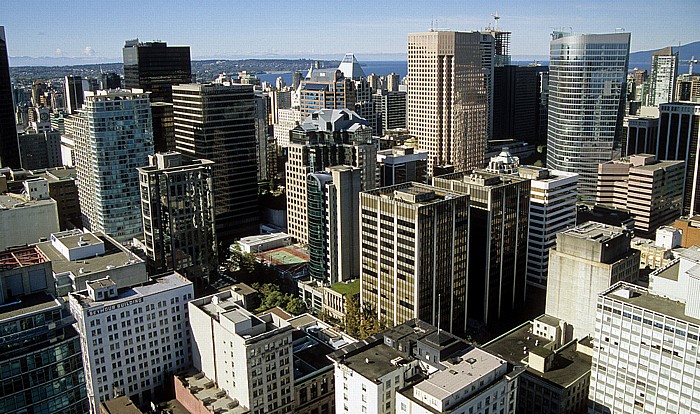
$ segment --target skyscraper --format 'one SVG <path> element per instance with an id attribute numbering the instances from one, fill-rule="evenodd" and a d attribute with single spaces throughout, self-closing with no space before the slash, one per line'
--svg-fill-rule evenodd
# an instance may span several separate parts
<path id="1" fill-rule="evenodd" d="M 258 233 L 257 163 L 256 154 L 255 107 L 253 85 L 194 84 L 173 86 L 175 135 L 177 151 L 195 158 L 206 159 L 214 162 L 213 175 L 215 216 L 217 237 L 220 242 L 228 243 L 234 239 Z"/>
<path id="2" fill-rule="evenodd" d="M 468 275 L 470 232 L 469 196 L 419 183 L 405 183 L 389 187 L 384 187 L 360 193 L 360 205 L 361 303 L 376 312 L 378 318 L 392 326 L 417 318 L 457 335 L 463 335 L 467 329 L 468 293 Z"/>
<path id="3" fill-rule="evenodd" d="M 172 86 L 192 82 L 190 55 L 190 50 L 188 46 L 169 46 L 164 42 L 141 42 L 137 39 L 126 41 L 123 51 L 124 69 L 124 88 L 139 88 L 151 93 L 151 102 L 172 102 Z"/>
<path id="4" fill-rule="evenodd" d="M 576 201 L 578 178 L 578 174 L 527 166 L 522 166 L 518 170 L 519 177 L 531 179 L 528 239 L 527 274 L 527 284 L 542 289 L 546 289 L 549 258 L 549 250 L 556 245 L 556 234 L 571 227 L 575 226 L 577 212 Z"/>
<path id="5" fill-rule="evenodd" d="M 323 109 L 342 109 L 346 108 L 354 111 L 356 99 L 354 84 L 352 78 L 346 77 L 340 69 L 335 70 L 321 69 L 311 69 L 305 79 L 301 81 L 300 92 L 300 106 L 302 119 L 308 116 L 314 112 Z"/>
<path id="6" fill-rule="evenodd" d="M 493 124 L 492 140 L 514 139 L 523 141 L 533 144 L 537 144 L 537 133 L 539 125 L 539 108 L 540 104 L 538 91 L 539 83 L 539 73 L 547 68 L 540 66 L 520 66 L 508 65 L 494 68 L 494 99 L 493 118 L 498 121 Z"/>
<path id="7" fill-rule="evenodd" d="M 530 180 L 515 175 L 497 174 L 482 170 L 476 170 L 449 174 L 433 178 L 433 186 L 468 195 L 470 208 L 469 259 L 469 317 L 487 325 L 491 325 L 510 318 L 521 308 L 525 300 L 526 286 L 525 277 L 527 261 L 529 198 L 530 194 Z"/>
<path id="8" fill-rule="evenodd" d="M 435 32 L 410 33 L 408 37 L 408 75 L 407 126 L 410 132 L 418 138 L 418 147 L 429 151 L 428 174 L 432 176 L 436 167 L 451 165 L 457 170 L 483 167 L 488 128 L 488 92 L 485 87 L 480 46 L 482 34 L 461 32 L 433 31 Z"/>
<path id="9" fill-rule="evenodd" d="M 553 32 L 550 47 L 549 99 L 548 114 L 547 167 L 567 172 L 580 173 L 579 194 L 584 201 L 593 201 L 595 197 L 597 167 L 599 163 L 612 160 L 619 145 L 623 121 L 630 39 L 630 33 L 573 35 L 569 33 Z"/>
<path id="10" fill-rule="evenodd" d="M 685 187 L 683 193 L 683 215 L 694 215 L 700 212 L 700 168 L 698 168 L 698 152 L 700 136 L 700 104 L 688 102 L 663 103 L 659 107 L 658 136 L 655 154 L 658 160 L 680 160 L 685 161 Z"/>
<path id="11" fill-rule="evenodd" d="M 214 219 L 212 173 L 213 163 L 207 160 L 185 158 L 177 152 L 156 154 L 149 156 L 149 165 L 139 168 L 142 210 L 148 270 L 150 274 L 158 274 L 168 271 L 179 271 L 192 280 L 199 278 L 208 278 L 209 274 L 217 269 L 217 246 Z"/>
<path id="12" fill-rule="evenodd" d="M 81 108 L 84 102 L 83 78 L 79 75 L 69 75 L 64 77 L 64 90 L 66 98 L 66 109 L 69 114 L 73 114 L 77 112 L 77 110 Z"/>
<path id="13" fill-rule="evenodd" d="M 286 167 L 287 216 L 288 233 L 301 243 L 308 243 L 308 173 L 322 171 L 329 166 L 346 165 L 361 168 L 362 190 L 375 188 L 376 178 L 376 148 L 371 138 L 372 131 L 366 121 L 350 110 L 334 110 L 324 109 L 316 112 L 305 119 L 303 123 L 292 130 L 288 161 Z"/>
<path id="14" fill-rule="evenodd" d="M 595 334 L 592 339 L 595 345 L 592 362 L 589 413 L 651 412 L 661 414 L 688 413 L 696 412 L 700 402 L 700 387 L 696 379 L 700 311 L 698 307 L 700 288 L 696 270 L 700 262 L 696 248 L 690 248 L 678 253 L 680 257 L 667 266 L 650 274 L 648 289 L 628 283 L 618 283 L 597 296 Z"/>
<path id="15" fill-rule="evenodd" d="M 0 399 L 0 411 L 7 414 L 50 412 L 58 412 L 74 414 L 84 414 L 89 409 L 81 349 L 81 338 L 72 325 L 75 321 L 57 297 L 51 262 L 36 246 L 10 249 L 0 253 L 0 283 L 4 286 L 0 296 L 0 347 L 2 366 L 6 367 L 0 378 L 0 386 L 4 390 Z"/>
<path id="16" fill-rule="evenodd" d="M 4 26 L 0 26 L 0 167 L 20 168 L 20 157 L 15 120 L 11 88 L 8 56 L 7 51 L 7 43 L 5 35 Z"/>
<path id="17" fill-rule="evenodd" d="M 122 90 L 86 92 L 83 109 L 75 115 L 75 126 L 72 130 L 74 134 L 79 197 L 84 226 L 90 230 L 106 233 L 122 243 L 143 234 L 140 205 L 139 176 L 137 168 L 148 164 L 148 155 L 153 153 L 153 139 L 151 127 L 151 115 L 148 95 L 139 90 L 128 91 Z"/>
<path id="18" fill-rule="evenodd" d="M 665 103 L 672 102 L 674 97 L 674 90 L 678 73 L 678 54 L 673 52 L 672 47 L 667 47 L 652 54 L 650 79 L 649 100 L 648 105 L 657 107 L 661 104 Z"/>
<path id="19" fill-rule="evenodd" d="M 566 339 L 584 338 L 595 333 L 596 320 L 593 314 L 598 294 L 619 281 L 637 283 L 639 271 L 640 251 L 630 248 L 631 233 L 620 228 L 595 222 L 587 222 L 571 229 L 558 233 L 556 247 L 550 250 L 549 267 L 546 294 L 546 314 L 565 321 L 570 325 L 565 334 Z"/>
<path id="20" fill-rule="evenodd" d="M 163 152 L 175 150 L 173 138 L 174 134 L 172 120 L 173 107 L 169 105 L 173 103 L 172 89 L 173 85 L 186 84 L 192 82 L 190 55 L 190 50 L 188 46 L 169 46 L 164 42 L 148 42 L 142 43 L 137 39 L 126 41 L 123 51 L 124 73 L 124 88 L 140 88 L 147 92 L 151 92 L 150 99 L 153 106 L 152 113 L 152 119 L 154 134 L 154 147 L 156 152 Z"/>
<path id="21" fill-rule="evenodd" d="M 309 256 L 309 273 L 313 279 L 334 283 L 345 281 L 359 277 L 359 194 L 361 190 L 361 177 L 359 168 L 347 166 L 332 166 L 321 172 L 308 174 L 308 184 Z"/>

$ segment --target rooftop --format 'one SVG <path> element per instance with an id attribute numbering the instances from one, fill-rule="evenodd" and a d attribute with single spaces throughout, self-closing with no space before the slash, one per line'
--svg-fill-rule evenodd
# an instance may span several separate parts
<path id="1" fill-rule="evenodd" d="M 39 292 L 23 296 L 15 302 L 0 305 L 0 321 L 4 322 L 19 316 L 28 316 L 31 314 L 49 310 L 54 308 L 61 309 L 62 305 L 59 301 L 49 294 L 43 292 Z"/>
<path id="2" fill-rule="evenodd" d="M 622 228 L 606 224 L 595 222 L 587 222 L 560 233 L 572 237 L 596 241 L 602 244 L 616 237 L 623 235 Z"/>
<path id="3" fill-rule="evenodd" d="M 44 263 L 50 261 L 36 246 L 29 246 L 31 247 L 13 249 L 0 252 L 0 271 L 7 270 Z"/>
<path id="4" fill-rule="evenodd" d="M 482 348 L 486 351 L 499 356 L 516 365 L 528 365 L 528 352 L 543 353 L 541 347 L 551 351 L 554 345 L 546 338 L 537 336 L 532 333 L 532 322 L 527 322 L 486 344 Z M 528 367 L 527 372 L 532 375 L 539 377 L 552 383 L 565 388 L 590 371 L 592 362 L 592 358 L 586 354 L 576 351 L 576 342 L 573 341 L 559 349 L 555 350 L 555 356 L 550 370 L 543 373 Z"/>
<path id="5" fill-rule="evenodd" d="M 455 198 L 467 197 L 466 195 L 425 184 L 410 182 L 392 186 L 379 188 L 363 192 L 367 194 L 393 200 L 408 204 L 415 204 L 426 205 L 436 203 Z"/>
<path id="6" fill-rule="evenodd" d="M 338 282 L 332 285 L 331 289 L 343 295 L 352 294 L 358 294 L 360 289 L 360 279 L 355 279 L 348 282 Z"/>
<path id="7" fill-rule="evenodd" d="M 352 352 L 345 354 L 345 357 L 341 359 L 341 363 L 368 379 L 372 381 L 376 381 L 380 378 L 396 370 L 397 366 L 393 361 L 406 361 L 406 354 L 400 352 L 381 342 L 377 342 L 367 345 L 369 346 L 359 348 L 359 352 Z"/>
<path id="8" fill-rule="evenodd" d="M 193 283 L 177 273 L 172 273 L 152 278 L 148 282 L 131 287 L 119 289 L 117 297 L 110 299 L 97 301 L 93 301 L 86 290 L 70 293 L 70 297 L 75 299 L 83 309 L 90 309 L 96 307 L 108 307 L 120 304 L 134 299 L 141 298 L 160 293 L 192 284 Z"/>
<path id="9" fill-rule="evenodd" d="M 484 376 L 492 372 L 501 366 L 507 363 L 506 361 L 475 347 L 465 354 L 454 363 L 445 361 L 446 369 L 438 371 L 431 375 L 426 379 L 415 385 L 415 389 L 419 390 L 438 399 L 442 400 L 455 394 L 464 389 L 468 389 L 471 384 L 477 382 Z"/>
<path id="10" fill-rule="evenodd" d="M 635 285 L 623 282 L 619 282 L 607 290 L 601 293 L 601 296 L 629 304 L 636 307 L 648 310 L 696 325 L 700 327 L 700 320 L 685 314 L 685 303 L 654 294 L 650 292 L 646 289 Z M 632 294 L 628 297 L 625 295 L 629 292 Z"/>
<path id="11" fill-rule="evenodd" d="M 111 238 L 99 233 L 94 233 L 94 237 L 104 243 L 105 254 L 89 258 L 73 261 L 68 260 L 65 256 L 54 247 L 50 241 L 37 244 L 36 246 L 52 263 L 53 270 L 54 274 L 70 272 L 75 275 L 79 275 L 92 272 L 99 272 L 109 270 L 115 267 L 123 267 L 138 264 L 142 264 L 143 260 L 139 258 Z M 89 237 L 87 233 L 82 235 L 83 237 L 95 242 L 91 234 Z M 80 236 L 76 236 L 75 243 L 79 242 Z M 73 243 L 70 239 L 64 242 Z"/>
<path id="12" fill-rule="evenodd" d="M 105 401 L 100 404 L 101 412 L 108 414 L 143 414 L 143 412 L 135 406 L 131 400 L 126 396 L 121 396 L 119 397 L 110 399 Z"/>
<path id="13" fill-rule="evenodd" d="M 180 380 L 190 393 L 193 396 L 203 403 L 206 408 L 213 412 L 220 414 L 240 414 L 249 413 L 248 409 L 240 405 L 238 400 L 230 398 L 224 390 L 217 388 L 216 383 L 212 380 L 208 378 L 202 373 L 198 373 L 191 371 L 183 375 L 178 376 L 176 380 Z"/>
<path id="14" fill-rule="evenodd" d="M 23 208 L 56 204 L 56 203 L 53 199 L 33 200 L 29 200 L 24 198 L 20 195 L 9 193 L 4 194 L 0 194 L 0 211 L 4 210 L 17 209 Z"/>

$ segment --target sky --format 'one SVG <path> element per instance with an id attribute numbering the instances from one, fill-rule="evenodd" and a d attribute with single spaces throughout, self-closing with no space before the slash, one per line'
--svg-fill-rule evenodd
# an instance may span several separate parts
<path id="1" fill-rule="evenodd" d="M 434 28 L 456 30 L 480 30 L 494 23 L 492 14 L 498 13 L 500 29 L 511 31 L 511 52 L 513 56 L 547 56 L 551 30 L 562 27 L 580 34 L 612 32 L 620 28 L 632 33 L 631 51 L 648 50 L 700 40 L 700 0 L 529 0 L 460 0 L 402 1 L 388 0 L 317 1 L 313 0 L 202 0 L 176 1 L 154 0 L 2 0 L 0 4 L 0 25 L 5 26 L 11 65 L 13 56 L 50 57 L 75 57 L 84 60 L 120 62 L 124 40 L 138 38 L 142 41 L 161 40 L 171 45 L 190 45 L 192 59 L 264 57 L 340 58 L 345 52 L 354 52 L 360 60 L 395 60 L 406 56 L 407 33 Z"/>

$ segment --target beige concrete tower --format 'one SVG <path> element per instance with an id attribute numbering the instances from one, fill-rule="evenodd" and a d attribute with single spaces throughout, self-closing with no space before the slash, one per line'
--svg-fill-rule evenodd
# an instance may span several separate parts
<path id="1" fill-rule="evenodd" d="M 419 147 L 429 151 L 428 174 L 433 175 L 436 167 L 452 165 L 456 171 L 483 167 L 487 134 L 488 97 L 484 83 L 480 47 L 481 34 L 477 32 L 468 33 L 464 32 L 434 31 L 419 33 L 410 33 L 408 37 L 408 73 L 407 126 L 410 132 L 418 138 Z"/>

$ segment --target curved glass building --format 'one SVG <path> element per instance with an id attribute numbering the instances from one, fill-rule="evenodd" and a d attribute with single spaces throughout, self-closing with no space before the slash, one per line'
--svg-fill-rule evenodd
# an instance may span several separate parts
<path id="1" fill-rule="evenodd" d="M 583 201 L 593 201 L 595 197 L 597 168 L 599 163 L 606 162 L 614 158 L 622 128 L 630 41 L 630 33 L 595 34 L 579 35 L 554 31 L 550 45 L 549 101 L 548 112 L 547 167 L 562 171 L 580 174 L 579 193 Z"/>

